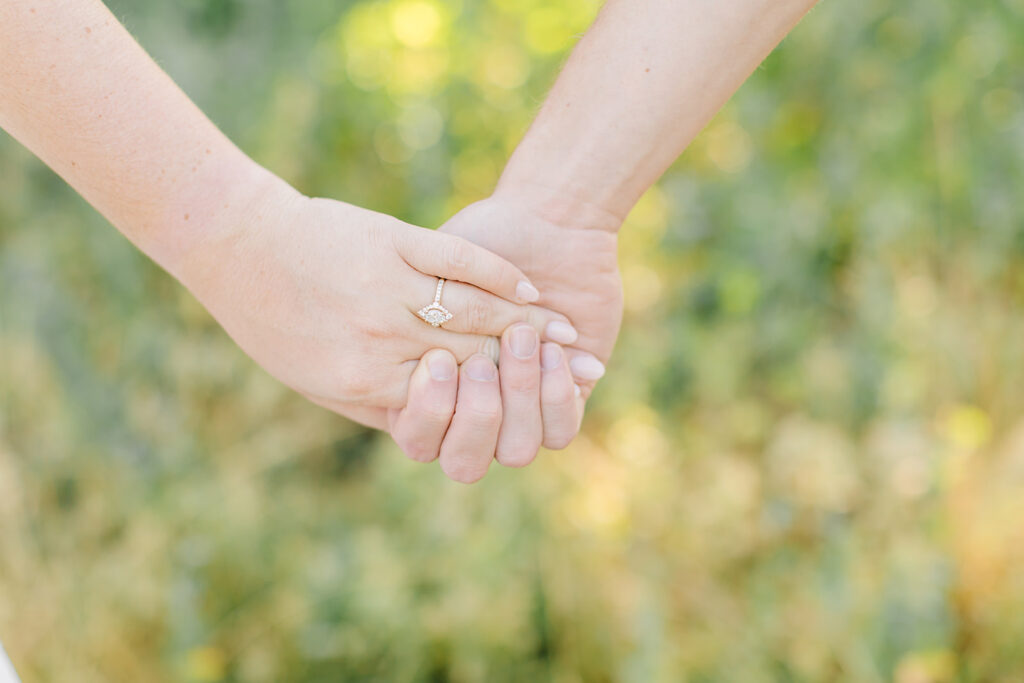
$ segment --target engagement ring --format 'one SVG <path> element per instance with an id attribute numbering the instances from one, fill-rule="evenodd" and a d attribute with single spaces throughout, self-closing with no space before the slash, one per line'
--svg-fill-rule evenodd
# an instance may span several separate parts
<path id="1" fill-rule="evenodd" d="M 435 327 L 439 327 L 454 316 L 445 308 L 440 304 L 445 279 L 439 277 L 437 285 L 434 299 L 432 303 L 418 311 L 418 315 L 426 322 Z"/>

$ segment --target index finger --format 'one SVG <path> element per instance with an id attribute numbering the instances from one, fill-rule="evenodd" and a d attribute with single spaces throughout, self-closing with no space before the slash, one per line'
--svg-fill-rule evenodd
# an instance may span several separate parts
<path id="1" fill-rule="evenodd" d="M 402 224 L 393 233 L 394 247 L 399 255 L 411 266 L 424 274 L 463 282 L 477 286 L 507 300 L 519 303 L 532 303 L 539 299 L 539 292 L 520 269 L 494 253 L 458 236 Z"/>

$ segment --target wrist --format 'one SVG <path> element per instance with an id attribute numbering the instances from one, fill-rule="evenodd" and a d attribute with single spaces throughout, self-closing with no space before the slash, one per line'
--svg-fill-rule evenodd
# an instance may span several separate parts
<path id="1" fill-rule="evenodd" d="M 205 284 L 218 280 L 217 274 L 230 266 L 231 254 L 236 252 L 239 243 L 273 221 L 273 214 L 302 195 L 283 180 L 239 152 L 236 158 L 209 164 L 205 174 L 174 199 L 163 213 L 166 229 L 160 233 L 166 235 L 145 251 L 202 300 Z"/>
<path id="2" fill-rule="evenodd" d="M 573 187 L 570 183 L 542 181 L 506 171 L 502 176 L 492 196 L 497 200 L 513 202 L 545 221 L 569 229 L 598 230 L 617 234 L 629 209 L 623 212 L 620 208 L 587 193 L 583 188 Z"/>

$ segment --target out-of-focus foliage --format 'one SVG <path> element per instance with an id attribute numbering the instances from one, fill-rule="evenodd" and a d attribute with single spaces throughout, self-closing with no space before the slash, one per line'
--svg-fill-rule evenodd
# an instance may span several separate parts
<path id="1" fill-rule="evenodd" d="M 27 681 L 764 681 L 946 682 L 1024 680 L 1024 227 L 1024 1 L 825 2 L 789 37 L 634 212 L 621 236 L 628 314 L 619 347 L 576 444 L 520 472 L 495 468 L 482 484 L 465 488 L 403 458 L 385 437 L 362 430 L 300 400 L 252 365 L 180 286 L 141 256 L 56 177 L 10 139 L 0 140 L 0 634 Z M 595 0 L 388 0 L 113 2 L 141 42 L 243 149 L 308 193 L 338 197 L 429 226 L 489 191 L 566 53 L 596 12 Z"/>

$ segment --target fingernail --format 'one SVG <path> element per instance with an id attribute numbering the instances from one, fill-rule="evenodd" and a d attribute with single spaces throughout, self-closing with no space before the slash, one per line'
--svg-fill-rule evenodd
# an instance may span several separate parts
<path id="1" fill-rule="evenodd" d="M 561 363 L 562 353 L 561 347 L 556 344 L 545 344 L 541 350 L 541 364 L 543 369 L 548 370 L 554 369 Z"/>
<path id="2" fill-rule="evenodd" d="M 456 366 L 453 358 L 446 353 L 434 353 L 428 360 L 428 368 L 432 379 L 439 381 L 444 381 L 450 379 L 454 376 L 456 370 Z"/>
<path id="3" fill-rule="evenodd" d="M 494 364 L 488 358 L 481 356 L 475 356 L 466 361 L 465 367 L 467 376 L 471 379 L 479 381 L 494 381 L 497 377 L 497 370 Z"/>
<path id="4" fill-rule="evenodd" d="M 535 353 L 538 342 L 538 336 L 535 330 L 529 325 L 520 325 L 513 329 L 510 335 L 510 347 L 513 354 L 518 358 L 523 359 L 531 357 Z"/>
<path id="5" fill-rule="evenodd" d="M 550 340 L 562 344 L 573 344 L 578 338 L 578 334 L 574 327 L 565 322 L 559 321 L 551 321 L 545 328 L 546 337 Z"/>
<path id="6" fill-rule="evenodd" d="M 574 392 L 576 397 L 580 397 L 582 393 L 582 391 L 579 385 L 574 385 Z"/>
<path id="7" fill-rule="evenodd" d="M 539 292 L 530 282 L 523 280 L 517 284 L 516 291 L 516 296 L 521 300 L 527 303 L 531 303 L 536 301 L 541 297 Z"/>
<path id="8" fill-rule="evenodd" d="M 574 376 L 581 379 L 592 380 L 600 379 L 605 373 L 605 366 L 595 357 L 588 355 L 574 357 L 570 362 L 570 367 Z"/>

